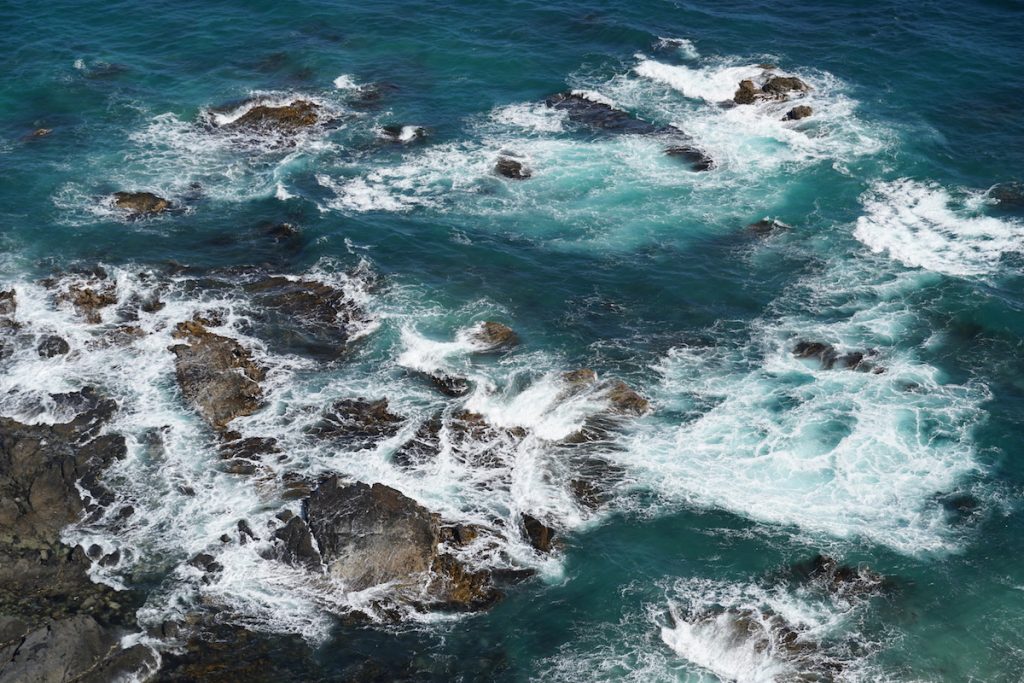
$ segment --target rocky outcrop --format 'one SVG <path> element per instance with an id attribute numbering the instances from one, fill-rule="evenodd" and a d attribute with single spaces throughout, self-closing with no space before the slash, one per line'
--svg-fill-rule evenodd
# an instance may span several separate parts
<path id="1" fill-rule="evenodd" d="M 17 308 L 16 293 L 15 289 L 0 291 L 0 316 L 9 316 L 14 314 Z"/>
<path id="2" fill-rule="evenodd" d="M 555 537 L 555 530 L 546 525 L 536 518 L 528 514 L 522 514 L 522 521 L 523 530 L 531 545 L 537 550 L 544 553 L 550 552 L 552 550 Z"/>
<path id="3" fill-rule="evenodd" d="M 547 106 L 565 112 L 571 121 L 602 131 L 618 134 L 678 134 L 682 131 L 672 126 L 659 126 L 639 119 L 606 103 L 593 100 L 580 93 L 570 92 L 549 96 L 546 101 Z"/>
<path id="4" fill-rule="evenodd" d="M 766 237 L 790 230 L 790 226 L 775 219 L 765 218 L 746 225 L 745 229 L 747 233 L 757 237 Z"/>
<path id="5" fill-rule="evenodd" d="M 476 325 L 471 332 L 472 339 L 484 350 L 490 351 L 506 349 L 517 344 L 519 340 L 517 334 L 509 327 L 501 323 L 490 321 L 486 321 Z"/>
<path id="6" fill-rule="evenodd" d="M 842 564 L 830 556 L 818 554 L 807 560 L 797 563 L 792 568 L 793 576 L 799 581 L 812 584 L 830 593 L 842 595 L 847 597 L 868 596 L 877 593 L 886 587 L 887 581 L 883 576 L 865 566 L 851 566 Z"/>
<path id="7" fill-rule="evenodd" d="M 439 517 L 398 491 L 382 484 L 344 483 L 335 475 L 321 482 L 305 503 L 305 521 L 318 549 L 326 572 L 351 590 L 360 590 L 389 583 L 405 601 L 428 608 L 457 609 L 479 609 L 493 603 L 500 595 L 486 571 L 472 571 L 453 556 L 439 552 L 442 530 Z M 314 565 L 311 553 L 298 554 L 295 549 L 306 545 L 300 524 L 289 521 L 294 528 L 281 534 L 303 538 L 300 542 L 288 544 L 289 551 L 301 557 L 306 566 Z"/>
<path id="8" fill-rule="evenodd" d="M 733 97 L 733 103 L 740 105 L 748 105 L 763 100 L 784 101 L 788 99 L 791 92 L 806 92 L 811 88 L 799 78 L 770 75 L 760 87 L 752 78 L 741 81 Z"/>
<path id="9" fill-rule="evenodd" d="M 606 397 L 614 410 L 622 414 L 640 416 L 648 412 L 650 408 L 648 400 L 642 396 L 622 381 L 614 381 L 606 392 Z"/>
<path id="10" fill-rule="evenodd" d="M 709 171 L 714 165 L 712 159 L 703 152 L 695 147 L 688 145 L 676 145 L 665 150 L 665 154 L 670 157 L 685 163 L 689 166 L 690 170 L 697 171 Z"/>
<path id="11" fill-rule="evenodd" d="M 315 435 L 321 438 L 330 438 L 343 443 L 350 448 L 369 448 L 397 433 L 402 423 L 402 418 L 389 412 L 387 398 L 371 401 L 359 398 L 341 400 L 334 403 L 312 430 Z"/>
<path id="12" fill-rule="evenodd" d="M 141 217 L 163 213 L 172 207 L 170 201 L 149 192 L 116 192 L 113 196 L 114 206 L 125 211 L 132 217 Z"/>
<path id="13" fill-rule="evenodd" d="M 308 279 L 293 279 L 280 276 L 258 278 L 244 287 L 255 305 L 253 316 L 261 334 L 284 352 L 299 352 L 323 358 L 335 358 L 344 352 L 351 333 L 355 327 L 368 321 L 368 316 L 357 303 L 342 290 L 324 283 Z"/>
<path id="14" fill-rule="evenodd" d="M 106 272 L 100 271 L 94 276 L 86 280 L 75 280 L 70 282 L 54 296 L 57 301 L 70 303 L 78 314 L 85 318 L 90 323 L 96 324 L 102 321 L 102 309 L 117 303 L 118 297 L 115 283 L 107 279 Z"/>
<path id="15" fill-rule="evenodd" d="M 423 127 L 406 125 L 385 125 L 381 127 L 381 135 L 387 140 L 399 143 L 408 143 L 424 139 L 427 135 L 427 131 Z"/>
<path id="16" fill-rule="evenodd" d="M 40 341 L 37 347 L 37 352 L 40 357 L 45 358 L 51 358 L 55 356 L 64 355 L 70 351 L 70 347 L 67 341 L 58 335 L 45 335 Z"/>
<path id="17" fill-rule="evenodd" d="M 177 381 L 184 397 L 214 429 L 223 429 L 233 418 L 253 414 L 262 405 L 262 390 L 259 383 L 265 378 L 265 369 L 254 361 L 250 352 L 233 339 L 210 333 L 201 322 L 190 321 L 179 324 L 173 336 L 186 342 L 169 347 L 174 356 Z"/>
<path id="18" fill-rule="evenodd" d="M 522 180 L 530 178 L 533 173 L 520 161 L 505 156 L 499 157 L 495 165 L 495 172 L 504 177 L 517 180 Z"/>
<path id="19" fill-rule="evenodd" d="M 70 548 L 59 541 L 62 529 L 88 511 L 78 486 L 90 491 L 94 497 L 88 509 L 109 498 L 97 477 L 109 463 L 125 455 L 125 442 L 119 435 L 99 433 L 117 405 L 88 388 L 71 394 L 55 395 L 53 399 L 58 406 L 79 408 L 80 414 L 68 423 L 27 425 L 9 418 L 0 418 L 0 683 L 35 681 L 108 681 L 129 673 L 155 670 L 155 660 L 147 648 L 120 649 L 121 629 L 132 621 L 128 606 L 136 599 L 131 594 L 117 593 L 105 586 L 93 583 L 86 574 L 91 560 L 81 548 Z M 93 555 L 101 561 L 107 559 L 97 547 Z"/>
<path id="20" fill-rule="evenodd" d="M 836 369 L 849 369 L 876 374 L 884 373 L 884 368 L 873 363 L 871 359 L 879 354 L 875 349 L 869 349 L 865 351 L 854 351 L 842 354 L 830 344 L 820 342 L 800 341 L 794 345 L 792 353 L 797 358 L 813 360 L 817 360 L 825 370 Z"/>
<path id="21" fill-rule="evenodd" d="M 989 189 L 988 194 L 989 198 L 995 201 L 999 207 L 1009 209 L 1024 209 L 1024 182 L 1011 181 L 998 184 Z"/>
<path id="22" fill-rule="evenodd" d="M 813 110 L 810 106 L 804 105 L 798 105 L 790 110 L 784 115 L 783 120 L 788 121 L 800 120 L 809 117 L 813 114 Z"/>
<path id="23" fill-rule="evenodd" d="M 257 104 L 240 116 L 223 127 L 230 129 L 246 129 L 258 131 L 271 131 L 294 132 L 316 124 L 320 121 L 319 111 L 321 106 L 309 101 L 297 99 L 286 105 L 278 106 L 273 106 L 265 104 Z"/>

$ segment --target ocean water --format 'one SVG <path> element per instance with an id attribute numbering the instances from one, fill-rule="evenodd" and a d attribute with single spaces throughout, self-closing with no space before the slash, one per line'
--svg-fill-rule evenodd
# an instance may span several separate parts
<path id="1" fill-rule="evenodd" d="M 127 436 L 130 454 L 105 474 L 109 488 L 137 513 L 125 528 L 110 514 L 68 528 L 65 539 L 122 553 L 116 566 L 93 568 L 96 581 L 149 590 L 139 621 L 155 625 L 205 603 L 274 644 L 282 663 L 273 680 L 339 680 L 371 662 L 383 679 L 489 681 L 789 681 L 825 672 L 841 681 L 1018 681 L 1024 668 L 1024 467 L 1017 452 L 1024 436 L 1024 200 L 1006 201 L 992 187 L 1024 178 L 1022 3 L 1015 1 L 849 3 L 444 1 L 48 2 L 0 4 L 0 284 L 17 290 L 19 320 L 35 333 L 60 332 L 75 351 L 47 360 L 25 347 L 2 361 L 0 412 L 30 421 L 60 418 L 44 396 L 92 384 L 121 403 L 113 428 Z M 565 545 L 548 556 L 515 538 L 481 561 L 537 570 L 491 611 L 474 615 L 410 614 L 401 625 L 354 624 L 342 617 L 376 597 L 327 590 L 249 546 L 217 543 L 242 517 L 260 525 L 288 502 L 278 485 L 292 474 L 314 478 L 332 472 L 393 486 L 452 520 L 511 524 L 526 512 L 556 527 Z M 173 324 L 211 306 L 227 310 L 227 327 L 269 367 L 266 408 L 231 425 L 246 435 L 275 435 L 285 454 L 268 480 L 218 470 L 214 438 L 177 393 L 170 344 Z M 332 362 L 281 344 L 247 325 L 247 301 L 234 291 L 193 292 L 168 264 L 211 270 L 250 265 L 336 284 L 368 310 L 346 357 Z M 610 502 L 594 511 L 572 498 L 570 456 L 552 445 L 603 408 L 598 396 L 563 399 L 558 373 L 581 367 L 624 380 L 651 400 L 652 412 L 619 428 L 596 452 L 616 474 Z M 107 269 L 122 301 L 160 286 L 166 306 L 136 322 L 147 334 L 125 348 L 95 344 L 98 327 L 55 303 L 39 279 L 98 265 Z M 431 414 L 457 405 L 478 412 L 497 426 L 527 428 L 525 441 L 497 445 L 498 465 L 478 468 L 450 456 L 413 469 L 396 467 L 390 455 Z M 407 420 L 400 435 L 370 450 L 351 451 L 309 440 L 306 428 L 324 405 L 353 396 L 384 398 Z M 582 127 L 543 100 L 570 89 L 656 124 L 677 126 L 716 163 L 698 173 L 668 155 L 659 135 L 615 135 Z M 202 123 L 239 117 L 251 96 L 316 101 L 334 120 L 288 141 L 213 133 Z M 887 591 L 867 597 L 822 593 L 780 578 L 787 568 L 820 552 L 888 577 Z M 783 122 L 792 102 L 722 108 L 742 79 L 759 77 L 766 62 L 809 83 L 810 119 Z M 816 649 L 796 660 L 779 645 L 736 636 L 735 613 L 765 623 L 779 615 Z M 825 341 L 843 352 L 871 349 L 881 373 L 828 369 L 792 354 L 798 340 Z M 172 200 L 183 210 L 132 222 L 111 208 L 109 195 L 118 190 L 149 190 Z M 512 325 L 523 343 L 501 357 L 477 357 L 465 331 L 489 318 Z M 444 370 L 474 379 L 474 392 L 453 404 L 407 372 Z M 185 561 L 216 546 L 223 574 L 204 584 Z M 534 175 L 512 182 L 492 172 L 500 153 L 522 159 Z M 285 221 L 302 228 L 298 243 L 267 240 L 266 227 Z M 744 227 L 766 217 L 790 226 L 765 238 Z M 397 142 L 382 133 L 391 124 L 404 127 Z"/>

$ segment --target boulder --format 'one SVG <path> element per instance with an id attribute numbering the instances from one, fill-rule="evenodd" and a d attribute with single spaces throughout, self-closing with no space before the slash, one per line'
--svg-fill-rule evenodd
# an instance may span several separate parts
<path id="1" fill-rule="evenodd" d="M 733 100 L 736 104 L 744 105 L 751 104 L 758 100 L 762 95 L 761 91 L 752 80 L 747 79 L 740 82 L 739 86 L 734 95 Z"/>
<path id="2" fill-rule="evenodd" d="M 302 566 L 311 572 L 319 573 L 323 571 L 323 562 L 319 551 L 314 544 L 312 535 L 305 521 L 300 516 L 291 516 L 285 525 L 274 532 L 274 536 L 279 542 L 279 557 L 287 563 L 297 566 Z"/>
<path id="3" fill-rule="evenodd" d="M 810 106 L 804 105 L 798 105 L 790 110 L 784 115 L 783 120 L 786 121 L 800 120 L 808 117 L 813 114 L 813 110 Z"/>
<path id="4" fill-rule="evenodd" d="M 597 383 L 597 373 L 593 370 L 589 368 L 581 368 L 576 370 L 565 372 L 562 376 L 563 381 L 576 391 L 593 385 Z"/>
<path id="5" fill-rule="evenodd" d="M 677 145 L 664 150 L 666 155 L 683 162 L 687 164 L 692 171 L 708 171 L 713 167 L 713 163 L 712 159 L 699 149 L 688 145 Z"/>
<path id="6" fill-rule="evenodd" d="M 334 358 L 344 353 L 350 334 L 354 327 L 370 320 L 364 310 L 342 290 L 318 281 L 306 279 L 292 279 L 281 276 L 262 277 L 244 286 L 255 306 L 253 316 L 262 336 L 284 352 L 298 352 L 317 357 Z"/>
<path id="7" fill-rule="evenodd" d="M 794 346 L 792 353 L 796 357 L 802 359 L 811 359 L 818 360 L 827 370 L 833 366 L 838 355 L 835 348 L 832 345 L 820 342 L 800 341 Z"/>
<path id="8" fill-rule="evenodd" d="M 522 516 L 522 524 L 524 533 L 532 546 L 539 551 L 546 553 L 552 549 L 555 536 L 555 532 L 552 528 L 547 526 L 533 516 L 524 513 Z"/>
<path id="9" fill-rule="evenodd" d="M 790 226 L 775 219 L 765 218 L 746 225 L 745 229 L 747 233 L 759 237 L 766 237 L 790 230 Z"/>
<path id="10" fill-rule="evenodd" d="M 443 394 L 450 397 L 460 397 L 465 395 L 470 391 L 469 381 L 465 378 L 454 376 L 441 372 L 436 372 L 428 375 L 428 377 L 434 387 L 436 388 Z"/>
<path id="11" fill-rule="evenodd" d="M 611 384 L 606 393 L 606 397 L 614 410 L 620 413 L 640 416 L 648 412 L 650 408 L 648 400 L 643 397 L 623 382 L 617 381 Z"/>
<path id="12" fill-rule="evenodd" d="M 266 131 L 270 130 L 288 132 L 292 132 L 317 124 L 320 118 L 318 112 L 320 106 L 312 102 L 298 99 L 286 105 L 274 106 L 259 104 L 253 107 L 233 121 L 223 127 L 230 129 L 248 129 L 260 131 Z"/>
<path id="13" fill-rule="evenodd" d="M 130 216 L 139 217 L 158 214 L 167 210 L 172 206 L 168 200 L 149 192 L 116 192 L 113 196 L 115 206 L 127 212 Z"/>
<path id="14" fill-rule="evenodd" d="M 340 400 L 334 403 L 312 430 L 318 437 L 338 440 L 353 448 L 370 448 L 380 441 L 394 436 L 401 426 L 402 418 L 389 412 L 387 399 L 369 401 L 361 398 Z"/>
<path id="15" fill-rule="evenodd" d="M 102 318 L 101 310 L 116 303 L 118 299 L 115 284 L 102 278 L 98 278 L 83 282 L 73 282 L 55 296 L 57 300 L 69 302 L 79 315 L 83 316 L 88 322 L 95 324 L 101 322 Z"/>
<path id="16" fill-rule="evenodd" d="M 16 293 L 14 289 L 9 290 L 0 291 L 0 315 L 5 316 L 9 316 L 14 314 L 17 306 L 16 301 Z"/>
<path id="17" fill-rule="evenodd" d="M 831 593 L 850 596 L 854 595 L 863 596 L 874 594 L 885 588 L 888 582 L 883 576 L 865 566 L 854 567 L 842 564 L 832 557 L 821 554 L 817 554 L 808 560 L 796 563 L 792 568 L 793 576 L 800 581 L 809 582 Z"/>
<path id="18" fill-rule="evenodd" d="M 876 374 L 881 374 L 886 370 L 882 367 L 876 365 L 870 360 L 879 354 L 876 350 L 856 351 L 840 354 L 832 345 L 819 342 L 799 341 L 794 347 L 792 352 L 795 357 L 803 359 L 813 359 L 819 361 L 824 369 L 829 370 L 834 368 L 849 369 Z"/>
<path id="19" fill-rule="evenodd" d="M 175 366 L 177 381 L 185 398 L 212 427 L 223 430 L 234 417 L 254 414 L 262 405 L 262 390 L 259 383 L 265 378 L 265 369 L 254 361 L 250 352 L 233 339 L 211 333 L 199 322 L 189 321 L 178 325 L 174 336 L 186 342 L 172 346 L 170 350 L 175 356 Z"/>
<path id="20" fill-rule="evenodd" d="M 593 100 L 581 93 L 570 92 L 553 95 L 546 99 L 546 106 L 566 112 L 570 120 L 601 131 L 618 134 L 680 134 L 680 130 L 672 126 L 659 126 L 639 119 L 606 103 Z"/>
<path id="21" fill-rule="evenodd" d="M 495 167 L 495 171 L 497 174 L 507 178 L 519 180 L 527 179 L 532 176 L 532 173 L 521 161 L 503 156 L 498 158 Z"/>
<path id="22" fill-rule="evenodd" d="M 791 92 L 806 92 L 811 88 L 797 77 L 770 76 L 761 87 L 762 92 L 783 100 Z"/>
<path id="23" fill-rule="evenodd" d="M 439 553 L 438 546 L 441 539 L 441 527 L 439 517 L 396 490 L 381 484 L 342 483 L 336 475 L 321 483 L 306 502 L 305 511 L 309 529 L 319 548 L 327 573 L 335 579 L 343 581 L 349 590 L 360 590 L 388 583 L 408 600 L 423 607 L 441 609 L 482 609 L 500 597 L 487 571 L 472 571 L 453 556 Z"/>
<path id="24" fill-rule="evenodd" d="M 490 321 L 486 321 L 476 325 L 471 332 L 472 339 L 487 350 L 496 350 L 505 349 L 518 343 L 518 337 L 512 329 L 501 323 Z"/>
<path id="25" fill-rule="evenodd" d="M 40 341 L 37 347 L 38 356 L 45 358 L 49 358 L 60 355 L 65 355 L 70 351 L 70 347 L 67 341 L 58 335 L 45 335 Z"/>

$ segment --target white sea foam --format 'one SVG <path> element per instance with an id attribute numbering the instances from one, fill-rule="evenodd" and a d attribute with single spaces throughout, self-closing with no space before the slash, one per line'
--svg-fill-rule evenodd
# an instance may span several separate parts
<path id="1" fill-rule="evenodd" d="M 573 89 L 570 94 L 599 104 L 603 104 L 613 108 L 617 107 L 616 102 L 597 91 L 578 89 Z"/>
<path id="2" fill-rule="evenodd" d="M 333 80 L 333 84 L 336 89 L 343 90 L 353 90 L 358 89 L 361 87 L 350 75 L 342 74 Z"/>
<path id="3" fill-rule="evenodd" d="M 687 417 L 673 430 L 662 427 L 638 432 L 626 459 L 645 482 L 671 500 L 724 508 L 759 521 L 795 526 L 812 535 L 846 539 L 865 538 L 909 555 L 948 552 L 958 542 L 936 497 L 978 470 L 972 430 L 985 416 L 980 406 L 989 397 L 985 386 L 951 384 L 938 369 L 918 360 L 915 344 L 925 345 L 929 335 L 918 330 L 919 321 L 905 296 L 935 276 L 910 273 L 888 277 L 871 272 L 878 265 L 839 262 L 826 275 L 809 278 L 774 306 L 789 311 L 758 323 L 748 346 L 673 349 L 658 368 L 664 378 L 656 399 Z M 799 339 L 832 343 L 841 352 L 881 348 L 874 364 L 885 369 L 881 374 L 837 368 L 828 369 L 792 356 L 792 345 Z"/>
<path id="4" fill-rule="evenodd" d="M 538 133 L 557 133 L 562 131 L 566 117 L 564 110 L 552 108 L 541 102 L 529 103 L 511 104 L 496 108 L 491 112 L 490 117 L 494 122 L 510 127 L 517 128 Z"/>
<path id="5" fill-rule="evenodd" d="M 1024 224 L 1017 220 L 983 216 L 978 209 L 981 203 L 968 198 L 959 202 L 944 188 L 907 179 L 877 184 L 862 197 L 865 214 L 858 219 L 854 235 L 874 252 L 886 254 L 909 267 L 922 268 L 948 275 L 964 277 L 991 274 L 999 269 L 1005 255 L 1024 253 Z"/>
<path id="6" fill-rule="evenodd" d="M 763 72 L 755 65 L 693 68 L 682 65 L 671 65 L 656 61 L 644 59 L 633 69 L 639 76 L 663 83 L 679 91 L 687 97 L 696 98 L 715 103 L 732 99 L 740 81 L 755 78 Z"/>
<path id="7" fill-rule="evenodd" d="M 682 38 L 672 38 L 660 37 L 654 46 L 661 50 L 674 49 L 683 57 L 687 59 L 698 59 L 700 55 L 694 43 L 690 40 Z"/>

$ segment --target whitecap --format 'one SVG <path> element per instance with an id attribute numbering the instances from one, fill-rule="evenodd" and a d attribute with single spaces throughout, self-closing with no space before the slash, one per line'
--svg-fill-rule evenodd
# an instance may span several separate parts
<path id="1" fill-rule="evenodd" d="M 896 181 L 876 183 L 862 198 L 865 214 L 858 219 L 853 235 L 875 253 L 883 253 L 909 267 L 921 268 L 948 275 L 963 277 L 986 275 L 998 271 L 1005 255 L 1024 253 L 1024 225 L 1019 220 L 998 218 L 982 215 L 978 210 L 983 202 L 974 197 L 958 204 L 949 191 L 933 183 L 924 183 L 904 178 Z"/>

